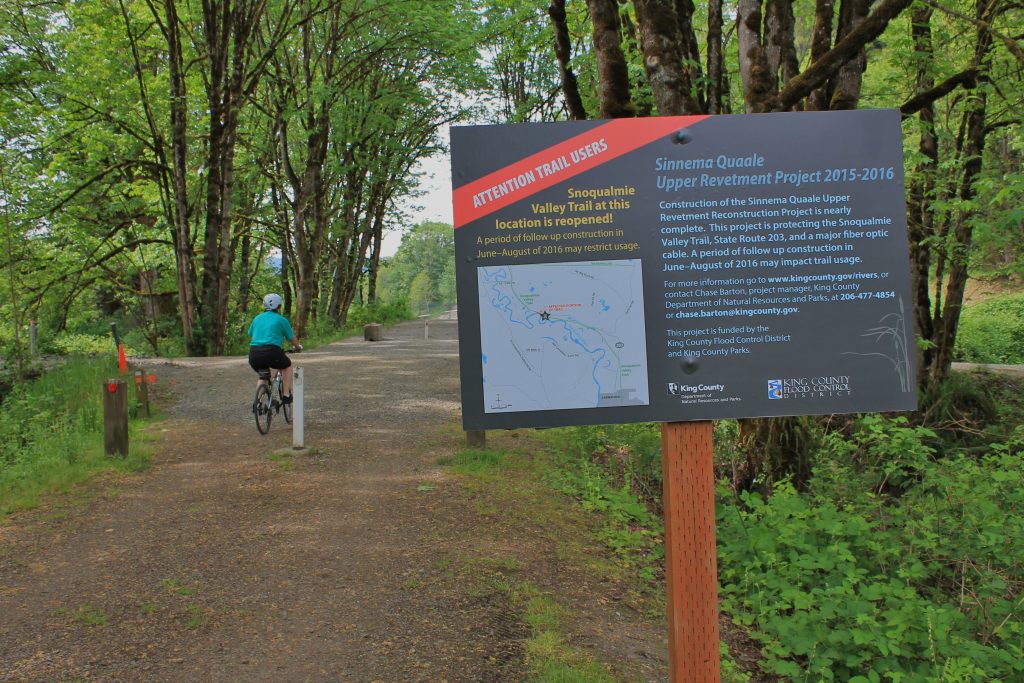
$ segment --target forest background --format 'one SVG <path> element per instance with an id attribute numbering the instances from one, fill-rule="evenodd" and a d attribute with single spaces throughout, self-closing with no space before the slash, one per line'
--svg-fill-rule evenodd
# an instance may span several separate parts
<path id="1" fill-rule="evenodd" d="M 214 355 L 244 351 L 244 330 L 265 291 L 280 291 L 301 338 L 330 338 L 364 322 L 422 315 L 455 303 L 451 228 L 439 222 L 411 225 L 404 207 L 417 192 L 416 162 L 442 151 L 442 129 L 454 123 L 513 122 L 707 113 L 718 114 L 886 107 L 902 112 L 908 225 L 921 410 L 911 415 L 724 421 L 716 425 L 717 467 L 722 480 L 719 537 L 723 607 L 760 648 L 760 670 L 799 680 L 1023 680 L 1024 672 L 1024 477 L 1021 384 L 1003 376 L 955 374 L 951 362 L 1024 363 L 1022 104 L 1024 93 L 1024 5 L 1014 0 L 712 0 L 698 7 L 690 0 L 39 0 L 0 5 L 0 292 L 0 342 L 9 391 L 3 407 L 13 418 L 0 455 L 0 493 L 47 458 L 31 450 L 63 424 L 73 433 L 95 418 L 72 416 L 65 404 L 27 405 L 32 327 L 41 352 L 65 354 L 110 350 L 109 324 L 117 321 L 135 354 Z M 593 510 L 610 514 L 608 545 L 646 575 L 658 573 L 659 449 L 654 425 L 560 431 L 558 486 Z M 383 238 L 389 230 L 405 235 L 394 257 L 383 256 Z M 66 444 L 55 458 L 74 460 Z"/>

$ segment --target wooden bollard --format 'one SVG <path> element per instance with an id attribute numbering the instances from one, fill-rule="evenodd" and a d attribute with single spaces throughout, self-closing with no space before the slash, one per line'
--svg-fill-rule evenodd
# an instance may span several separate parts
<path id="1" fill-rule="evenodd" d="M 481 449 L 486 448 L 486 430 L 466 430 L 466 437 L 467 447 Z"/>
<path id="2" fill-rule="evenodd" d="M 145 369 L 134 371 L 134 378 L 136 389 L 136 396 L 139 406 L 139 416 L 144 417 L 150 417 L 147 375 Z"/>
<path id="3" fill-rule="evenodd" d="M 126 456 L 128 452 L 128 390 L 125 381 L 121 379 L 107 379 L 103 385 L 103 391 L 104 445 L 106 454 Z"/>
<path id="4" fill-rule="evenodd" d="M 380 341 L 382 338 L 382 325 L 378 323 L 371 323 L 364 326 L 364 341 Z"/>

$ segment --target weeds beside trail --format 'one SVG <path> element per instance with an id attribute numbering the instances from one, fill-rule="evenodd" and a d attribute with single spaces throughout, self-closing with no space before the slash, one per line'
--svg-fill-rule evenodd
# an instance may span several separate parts
<path id="1" fill-rule="evenodd" d="M 136 471 L 146 466 L 150 453 L 147 443 L 151 439 L 134 419 L 130 425 L 130 452 L 126 458 L 108 458 L 103 451 L 103 423 L 102 382 L 118 374 L 107 358 L 72 356 L 38 378 L 8 391 L 0 408 L 0 420 L 5 425 L 0 437 L 0 517 L 15 510 L 35 507 L 44 493 L 62 491 L 100 471 Z M 130 415 L 135 415 L 135 403 L 130 402 Z"/>
<path id="2" fill-rule="evenodd" d="M 617 681 L 664 681 L 667 677 L 662 615 L 635 608 L 623 581 L 609 580 L 601 567 L 616 564 L 598 544 L 588 542 L 588 521 L 570 514 L 553 528 L 534 494 L 498 498 L 437 462 L 460 451 L 465 437 L 459 428 L 456 324 L 437 322 L 426 341 L 417 322 L 386 329 L 384 342 L 343 341 L 304 354 L 295 361 L 306 369 L 306 441 L 313 451 L 284 458 L 274 454 L 291 443 L 282 421 L 275 421 L 267 438 L 258 436 L 249 409 L 255 380 L 244 358 L 182 359 L 157 367 L 159 392 L 173 391 L 175 399 L 162 407 L 168 417 L 153 428 L 161 436 L 149 471 L 104 477 L 42 502 L 36 510 L 12 514 L 0 528 L 0 680 L 171 681 L 461 681 L 596 680 L 569 676 L 597 671 Z"/>

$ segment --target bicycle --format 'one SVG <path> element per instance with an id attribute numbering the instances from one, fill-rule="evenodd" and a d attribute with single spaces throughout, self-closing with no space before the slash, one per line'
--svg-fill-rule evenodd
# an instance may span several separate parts
<path id="1" fill-rule="evenodd" d="M 259 382 L 252 408 L 258 430 L 260 434 L 264 435 L 268 433 L 273 415 L 283 411 L 286 424 L 292 424 L 292 404 L 283 401 L 282 371 L 279 369 L 263 368 L 258 371 Z M 298 349 L 291 349 L 288 353 L 298 352 Z"/>

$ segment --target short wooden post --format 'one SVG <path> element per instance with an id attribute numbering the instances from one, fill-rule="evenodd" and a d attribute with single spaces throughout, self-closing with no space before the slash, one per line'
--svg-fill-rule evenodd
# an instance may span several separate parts
<path id="1" fill-rule="evenodd" d="M 371 323 L 364 326 L 364 341 L 380 341 L 382 337 L 382 325 L 377 323 Z"/>
<path id="2" fill-rule="evenodd" d="M 103 385 L 103 392 L 104 442 L 106 455 L 127 456 L 129 444 L 128 433 L 128 391 L 126 382 L 121 379 L 107 379 Z"/>
<path id="3" fill-rule="evenodd" d="M 467 447 L 481 449 L 486 448 L 486 430 L 467 430 L 466 433 Z"/>
<path id="4" fill-rule="evenodd" d="M 720 679 L 716 544 L 712 442 L 713 427 L 711 421 L 663 423 L 662 434 L 666 566 L 671 683 L 718 683 Z"/>
<path id="5" fill-rule="evenodd" d="M 292 394 L 292 411 L 293 449 L 298 450 L 304 448 L 304 376 L 302 367 L 295 367 L 293 371 Z"/>
<path id="6" fill-rule="evenodd" d="M 139 415 L 146 418 L 150 417 L 150 410 L 149 403 L 147 375 L 145 369 L 137 369 L 134 373 L 134 378 L 136 389 L 136 397 L 139 404 Z"/>

